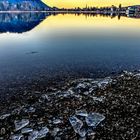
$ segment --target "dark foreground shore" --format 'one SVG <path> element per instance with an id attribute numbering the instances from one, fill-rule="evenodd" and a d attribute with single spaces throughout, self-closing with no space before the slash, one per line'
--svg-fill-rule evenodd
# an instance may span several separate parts
<path id="1" fill-rule="evenodd" d="M 35 91 L 30 89 L 22 92 L 17 95 L 13 95 L 9 100 L 1 101 L 0 106 L 0 140 L 37 140 L 35 139 L 49 140 L 88 140 L 140 140 L 140 74 L 136 73 L 126 72 L 126 71 L 121 74 L 117 76 L 113 77 L 109 77 L 101 79 L 79 79 L 72 81 L 67 82 L 62 86 L 53 87 L 49 88 L 45 88 L 42 90 Z"/>

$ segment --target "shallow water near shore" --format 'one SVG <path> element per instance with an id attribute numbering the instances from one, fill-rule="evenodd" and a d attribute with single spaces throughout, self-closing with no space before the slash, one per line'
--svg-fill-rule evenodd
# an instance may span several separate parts
<path id="1" fill-rule="evenodd" d="M 140 30 L 139 19 L 125 15 L 118 16 L 114 15 L 98 15 L 94 13 L 86 14 L 79 13 L 71 14 L 60 14 L 40 12 L 30 13 L 0 13 L 0 84 L 0 140 L 14 140 L 27 139 L 31 140 L 38 139 L 60 140 L 62 139 L 66 140 L 70 139 L 75 140 L 101 140 L 117 139 L 121 140 L 140 139 L 139 127 L 140 121 L 140 105 L 139 101 L 140 91 L 140 73 L 139 68 L 140 52 L 139 41 Z M 133 72 L 125 71 L 118 73 L 123 70 L 128 70 Z"/>
<path id="2" fill-rule="evenodd" d="M 4 84 L 9 85 L 13 82 L 21 84 L 24 80 L 25 83 L 32 82 L 32 80 L 49 79 L 57 77 L 74 77 L 78 78 L 85 77 L 94 77 L 92 78 L 108 76 L 112 73 L 116 73 L 121 71 L 125 69 L 129 70 L 135 70 L 140 68 L 140 62 L 139 64 L 140 56 L 140 46 L 139 48 L 140 40 L 139 38 L 140 34 L 140 19 L 133 18 L 127 17 L 119 17 L 121 18 L 110 16 L 88 15 L 62 14 L 52 15 L 49 13 L 0 13 L 0 20 L 1 22 L 0 29 L 0 81 Z"/>

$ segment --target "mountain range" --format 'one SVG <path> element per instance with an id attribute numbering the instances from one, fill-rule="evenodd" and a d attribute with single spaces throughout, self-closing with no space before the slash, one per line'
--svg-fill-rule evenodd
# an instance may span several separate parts
<path id="1" fill-rule="evenodd" d="M 0 11 L 48 11 L 52 9 L 52 8 L 43 3 L 41 0 L 0 0 Z"/>

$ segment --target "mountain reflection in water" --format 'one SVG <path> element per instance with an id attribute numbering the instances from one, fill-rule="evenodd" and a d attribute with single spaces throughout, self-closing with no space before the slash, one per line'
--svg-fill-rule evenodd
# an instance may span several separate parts
<path id="1" fill-rule="evenodd" d="M 34 12 L 30 12 L 28 13 L 1 13 L 0 16 L 0 33 L 10 32 L 11 33 L 21 33 L 26 32 L 31 30 L 35 27 L 43 20 L 48 16 L 50 15 L 50 13 Z"/>
<path id="2" fill-rule="evenodd" d="M 38 12 L 22 12 L 16 13 L 12 12 L 14 13 L 0 13 L 0 33 L 4 33 L 8 32 L 13 33 L 20 33 L 27 32 L 31 30 L 41 23 L 44 20 L 49 16 L 52 15 L 64 14 L 62 15 L 69 14 L 74 14 L 76 16 L 84 15 L 86 18 L 89 17 L 93 17 L 98 15 L 100 16 L 107 17 L 111 18 L 118 17 L 118 21 L 119 19 L 120 21 L 121 17 L 135 18 L 139 18 L 140 16 L 138 15 L 133 15 L 119 14 L 119 15 L 114 13 L 106 14 L 101 14 L 88 12 L 84 13 L 78 12 L 73 13 L 69 12 L 70 13 L 61 12 L 56 13 Z"/>

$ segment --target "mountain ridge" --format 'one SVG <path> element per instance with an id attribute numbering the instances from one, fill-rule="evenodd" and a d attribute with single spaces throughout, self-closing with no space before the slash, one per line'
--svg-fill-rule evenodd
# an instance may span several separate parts
<path id="1" fill-rule="evenodd" d="M 0 0 L 0 11 L 48 11 L 52 9 L 52 8 L 48 6 L 40 0 Z"/>

